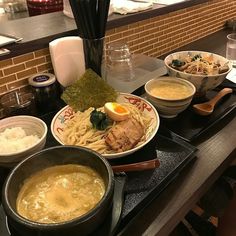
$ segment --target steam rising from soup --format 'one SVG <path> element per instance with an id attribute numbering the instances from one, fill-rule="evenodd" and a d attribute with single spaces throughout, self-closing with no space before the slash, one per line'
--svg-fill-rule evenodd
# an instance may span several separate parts
<path id="1" fill-rule="evenodd" d="M 103 196 L 105 192 L 105 185 L 103 180 L 97 172 L 91 168 L 87 166 L 72 164 L 61 165 L 50 167 L 36 173 L 27 179 L 19 192 L 16 203 L 18 213 L 24 217 L 35 222 L 44 223 L 57 223 L 70 220 L 83 215 L 96 206 Z"/>

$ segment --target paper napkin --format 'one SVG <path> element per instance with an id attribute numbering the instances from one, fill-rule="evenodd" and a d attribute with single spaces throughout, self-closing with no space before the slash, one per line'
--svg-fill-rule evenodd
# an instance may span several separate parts
<path id="1" fill-rule="evenodd" d="M 234 83 L 236 83 L 236 68 L 233 68 L 228 74 L 226 77 L 227 79 Z"/>
<path id="2" fill-rule="evenodd" d="M 113 12 L 121 14 L 125 14 L 137 12 L 144 10 L 145 10 L 152 7 L 153 5 L 153 3 L 151 2 L 141 2 L 126 0 L 113 0 L 112 3 L 113 8 Z"/>
<path id="3" fill-rule="evenodd" d="M 156 3 L 165 5 L 169 5 L 181 2 L 183 2 L 183 0 L 153 0 L 153 3 Z"/>

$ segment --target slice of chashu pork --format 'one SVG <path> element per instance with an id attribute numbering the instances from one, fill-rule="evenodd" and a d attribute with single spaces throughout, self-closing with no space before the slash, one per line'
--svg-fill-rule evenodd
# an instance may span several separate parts
<path id="1" fill-rule="evenodd" d="M 117 152 L 121 152 L 132 149 L 140 140 L 143 137 L 144 133 L 144 128 L 142 124 L 140 122 L 133 118 L 129 118 L 114 125 L 108 132 L 105 138 L 106 143 L 111 149 L 116 151 Z"/>

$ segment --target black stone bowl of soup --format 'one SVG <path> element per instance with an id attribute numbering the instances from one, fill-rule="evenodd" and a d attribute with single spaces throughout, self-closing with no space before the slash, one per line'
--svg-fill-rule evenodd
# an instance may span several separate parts
<path id="1" fill-rule="evenodd" d="M 108 162 L 98 153 L 86 148 L 71 146 L 56 146 L 36 153 L 30 156 L 18 164 L 11 172 L 7 178 L 3 189 L 2 202 L 4 210 L 7 216 L 8 222 L 13 229 L 21 235 L 27 236 L 38 235 L 42 236 L 87 235 L 94 231 L 104 220 L 112 206 L 112 202 L 114 189 L 114 179 L 113 172 Z"/>

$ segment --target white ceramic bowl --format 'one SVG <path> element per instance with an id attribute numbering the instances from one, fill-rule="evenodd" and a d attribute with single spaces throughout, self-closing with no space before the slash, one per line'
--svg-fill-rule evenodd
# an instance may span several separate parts
<path id="1" fill-rule="evenodd" d="M 149 81 L 145 84 L 145 89 L 147 97 L 147 98 L 156 108 L 161 117 L 170 118 L 176 117 L 179 113 L 183 111 L 189 106 L 196 91 L 196 89 L 194 85 L 190 82 L 186 80 L 174 77 L 164 76 L 162 77 L 156 78 Z M 154 88 L 160 87 L 161 83 L 162 85 L 164 84 L 162 83 L 171 85 L 178 84 L 185 87 L 188 91 L 188 95 L 183 96 L 178 98 L 169 98 L 168 95 L 164 96 L 156 96 L 150 91 Z M 173 89 L 175 88 L 173 85 Z"/>
<path id="2" fill-rule="evenodd" d="M 176 52 L 169 55 L 164 59 L 164 62 L 167 69 L 167 73 L 171 76 L 185 79 L 189 81 L 195 85 L 197 92 L 196 90 L 196 95 L 200 96 L 205 94 L 208 90 L 212 90 L 213 89 L 222 83 L 226 77 L 226 76 L 232 68 L 232 66 L 230 62 L 226 58 L 216 54 L 208 52 L 200 51 L 179 51 L 181 52 Z M 177 59 L 185 58 L 189 56 L 193 56 L 195 55 L 208 56 L 212 56 L 214 62 L 220 63 L 221 66 L 227 64 L 229 68 L 226 72 L 220 74 L 214 75 L 203 75 L 191 74 L 177 70 L 171 67 L 170 65 L 172 61 L 172 60 Z"/>
<path id="3" fill-rule="evenodd" d="M 138 107 L 145 115 L 150 116 L 151 120 L 151 123 L 146 133 L 146 141 L 143 143 L 129 150 L 122 152 L 111 154 L 103 154 L 104 157 L 108 159 L 113 159 L 125 156 L 130 154 L 138 150 L 148 143 L 155 135 L 159 127 L 160 122 L 158 113 L 157 112 L 153 105 L 143 98 L 131 94 L 125 93 L 120 93 L 117 99 L 118 104 L 119 103 L 130 103 Z M 69 106 L 66 106 L 60 110 L 54 117 L 51 123 L 51 131 L 54 137 L 60 144 L 65 145 L 62 140 L 63 134 L 63 130 L 65 126 L 65 122 L 73 117 L 74 113 L 73 109 Z"/>
<path id="4" fill-rule="evenodd" d="M 2 132 L 7 128 L 21 127 L 25 132 L 27 136 L 30 135 L 37 135 L 39 138 L 39 140 L 31 146 L 23 150 L 12 153 L 0 153 L 0 164 L 1 166 L 5 166 L 12 167 L 25 158 L 44 148 L 46 141 L 47 129 L 48 131 L 47 126 L 44 121 L 38 118 L 37 117 L 24 115 L 25 116 L 14 116 L 10 117 L 0 120 L 0 132 Z"/>

